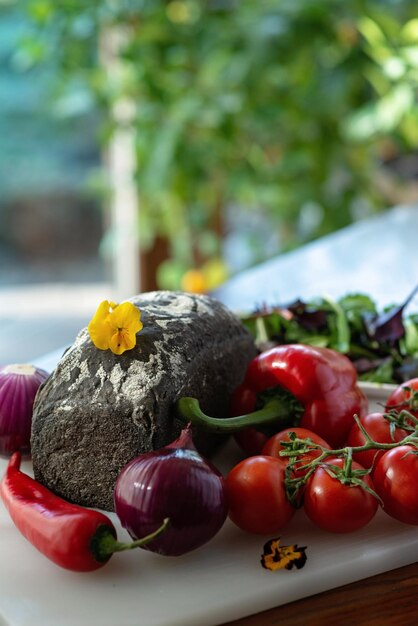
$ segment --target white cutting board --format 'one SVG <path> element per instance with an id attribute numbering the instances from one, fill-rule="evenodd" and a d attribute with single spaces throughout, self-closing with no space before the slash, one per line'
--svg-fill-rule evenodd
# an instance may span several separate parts
<path id="1" fill-rule="evenodd" d="M 100 570 L 87 574 L 79 574 L 60 569 L 35 550 L 15 529 L 0 501 L 0 626 L 215 626 L 385 571 L 415 562 L 418 556 L 418 528 L 397 522 L 381 512 L 365 529 L 348 535 L 332 535 L 316 529 L 300 510 L 281 534 L 283 544 L 297 543 L 307 547 L 307 563 L 302 570 L 268 572 L 261 567 L 260 558 L 265 541 L 271 537 L 250 536 L 228 522 L 209 544 L 183 557 L 164 557 L 141 550 L 117 554 Z M 218 458 L 218 462 L 225 470 L 240 459 L 239 451 L 231 441 Z M 55 353 L 50 358 L 36 363 L 51 370 L 60 354 Z M 114 515 L 110 515 L 118 530 L 119 538 L 129 540 Z M 376 403 L 386 393 L 384 389 L 372 399 L 371 408 L 376 408 Z M 0 474 L 4 472 L 7 461 L 0 459 Z M 30 462 L 23 463 L 23 471 L 31 471 Z"/>

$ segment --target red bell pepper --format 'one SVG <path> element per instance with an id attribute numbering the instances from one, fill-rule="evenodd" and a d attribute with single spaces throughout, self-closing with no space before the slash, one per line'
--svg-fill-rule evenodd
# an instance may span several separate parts
<path id="1" fill-rule="evenodd" d="M 42 553 L 55 563 L 63 568 L 79 572 L 93 571 L 103 566 L 115 552 L 141 546 L 152 540 L 166 528 L 168 520 L 155 532 L 132 543 L 122 543 L 117 541 L 115 527 L 109 518 L 102 513 L 67 502 L 54 494 L 32 478 L 20 471 L 21 455 L 17 452 L 11 456 L 5 475 L 0 484 L 0 495 L 15 525 L 28 540 Z"/>
<path id="2" fill-rule="evenodd" d="M 277 346 L 253 358 L 248 367 L 244 381 L 233 393 L 231 411 L 233 417 L 221 419 L 210 418 L 201 412 L 195 399 L 183 398 L 178 401 L 178 411 L 185 419 L 215 431 L 233 433 L 247 454 L 258 454 L 268 437 L 284 427 L 299 425 L 321 435 L 333 448 L 343 445 L 354 421 L 354 414 L 363 415 L 367 410 L 367 398 L 357 384 L 357 375 L 354 367 L 347 357 L 330 349 L 297 344 Z M 271 428 L 267 435 L 263 430 L 267 424 Z M 272 433 L 271 424 L 275 427 Z"/>

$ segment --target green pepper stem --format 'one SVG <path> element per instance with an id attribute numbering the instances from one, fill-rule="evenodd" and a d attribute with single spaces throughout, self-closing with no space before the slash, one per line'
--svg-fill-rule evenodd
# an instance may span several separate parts
<path id="1" fill-rule="evenodd" d="M 91 546 L 97 560 L 101 561 L 105 561 L 114 553 L 133 549 L 144 546 L 155 539 L 165 531 L 169 524 L 169 518 L 165 518 L 160 527 L 151 533 L 139 539 L 132 542 L 121 542 L 116 539 L 107 526 L 101 526 L 102 531 L 96 535 L 94 545 Z"/>
<path id="2" fill-rule="evenodd" d="M 222 433 L 236 433 L 244 428 L 265 425 L 282 421 L 291 417 L 288 404 L 276 396 L 267 402 L 262 409 L 246 414 L 234 417 L 220 418 L 215 418 L 207 415 L 202 411 L 198 400 L 190 397 L 182 397 L 177 402 L 176 406 L 179 417 L 185 421 L 190 422 L 194 425 L 198 426 L 207 431 Z"/>

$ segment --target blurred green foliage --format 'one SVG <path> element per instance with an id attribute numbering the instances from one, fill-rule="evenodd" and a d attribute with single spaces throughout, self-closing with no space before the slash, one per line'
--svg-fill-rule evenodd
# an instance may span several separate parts
<path id="1" fill-rule="evenodd" d="M 96 165 L 98 149 L 92 142 L 97 134 L 96 115 L 70 120 L 67 115 L 51 115 L 46 96 L 55 83 L 58 69 L 51 60 L 35 67 L 33 24 L 23 17 L 12 0 L 0 0 L 0 216 L 0 234 L 8 230 L 1 212 L 9 202 L 26 197 L 45 194 L 53 190 L 63 192 L 81 190 L 83 175 L 89 164 Z M 23 54 L 21 46 L 22 40 L 25 44 Z"/>
<path id="2" fill-rule="evenodd" d="M 385 159 L 414 152 L 418 145 L 418 23 L 416 0 L 180 0 L 24 0 L 35 27 L 33 35 L 22 44 L 19 55 L 37 62 L 53 56 L 61 74 L 61 111 L 79 102 L 88 102 L 92 96 L 105 114 L 104 140 L 111 135 L 114 125 L 110 113 L 114 103 L 127 97 L 134 102 L 137 160 L 137 180 L 141 204 L 140 227 L 144 245 L 150 245 L 157 234 L 170 238 L 173 257 L 181 267 L 193 266 L 198 258 L 205 259 L 221 254 L 217 217 L 229 206 L 238 206 L 240 213 L 262 209 L 288 249 L 384 208 L 389 203 L 376 181 Z M 123 33 L 119 67 L 110 72 L 100 61 L 99 48 L 106 50 L 106 38 L 115 26 Z"/>

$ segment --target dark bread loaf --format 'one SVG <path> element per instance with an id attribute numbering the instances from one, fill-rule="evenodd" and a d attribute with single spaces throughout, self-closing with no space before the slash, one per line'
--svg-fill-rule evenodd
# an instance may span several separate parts
<path id="1" fill-rule="evenodd" d="M 171 442 L 180 432 L 182 424 L 174 415 L 173 407 L 178 398 L 185 395 L 199 398 L 204 411 L 218 417 L 227 416 L 230 393 L 243 379 L 247 364 L 257 354 L 252 338 L 235 315 L 217 301 L 208 297 L 174 292 L 150 292 L 129 300 L 140 308 L 143 330 L 138 334 L 136 347 L 120 356 L 95 348 L 86 329 L 81 331 L 72 347 L 66 352 L 53 373 L 38 392 L 34 407 L 31 446 L 35 478 L 52 490 L 67 499 L 83 505 L 112 510 L 114 483 L 121 468 L 135 456 Z M 194 441 L 203 454 L 208 454 L 220 438 L 196 431 Z"/>

